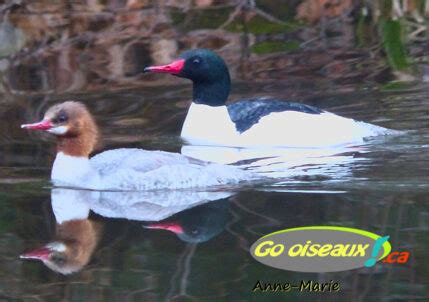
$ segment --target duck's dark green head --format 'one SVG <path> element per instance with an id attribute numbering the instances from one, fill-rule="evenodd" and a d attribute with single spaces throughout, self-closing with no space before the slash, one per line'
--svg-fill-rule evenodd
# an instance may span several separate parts
<path id="1" fill-rule="evenodd" d="M 146 67 L 144 72 L 167 73 L 192 80 L 194 85 L 193 98 L 193 102 L 214 106 L 219 106 L 224 105 L 229 94 L 230 88 L 230 77 L 228 69 L 223 59 L 211 50 L 205 49 L 194 49 L 185 52 L 180 55 L 178 59 L 167 65 Z"/>
<path id="2" fill-rule="evenodd" d="M 229 78 L 229 74 L 228 69 L 223 59 L 218 55 L 212 51 L 205 49 L 197 49 L 193 50 L 190 50 L 183 53 L 178 57 L 183 60 L 184 60 L 184 64 L 183 68 L 179 74 L 176 75 L 190 79 L 195 82 L 208 83 L 212 83 L 217 82 L 226 76 Z"/>

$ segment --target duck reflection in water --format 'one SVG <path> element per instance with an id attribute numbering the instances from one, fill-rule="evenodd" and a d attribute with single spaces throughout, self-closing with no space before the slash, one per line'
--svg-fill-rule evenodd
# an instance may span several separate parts
<path id="1" fill-rule="evenodd" d="M 102 224 L 98 222 L 88 219 L 90 208 L 85 199 L 90 200 L 94 192 L 88 191 L 80 191 L 57 189 L 51 191 L 51 200 L 56 222 L 55 234 L 52 240 L 47 244 L 41 247 L 21 255 L 20 258 L 25 259 L 41 260 L 49 269 L 64 274 L 70 274 L 79 271 L 88 264 L 101 236 Z"/>
<path id="2" fill-rule="evenodd" d="M 56 233 L 52 241 L 42 247 L 21 255 L 22 259 L 31 259 L 40 260 L 48 267 L 54 271 L 64 274 L 70 274 L 81 270 L 89 261 L 98 243 L 101 229 L 101 224 L 88 219 L 82 219 L 80 220 L 73 220 L 65 222 L 56 226 Z"/>
<path id="3" fill-rule="evenodd" d="M 52 189 L 51 194 L 51 203 L 56 222 L 55 234 L 49 243 L 21 255 L 20 258 L 25 259 L 41 260 L 49 269 L 62 274 L 70 274 L 82 270 L 90 261 L 92 256 L 96 249 L 101 237 L 103 220 L 98 221 L 88 218 L 91 212 L 106 218 L 119 218 L 137 221 L 142 221 L 146 229 L 167 229 L 175 232 L 182 241 L 194 243 L 205 242 L 221 233 L 226 224 L 229 206 L 228 197 L 234 194 L 230 192 L 211 192 L 179 191 L 171 192 L 172 196 L 166 196 L 165 192 L 160 193 L 158 200 L 154 194 L 138 192 L 101 192 L 84 190 L 62 189 Z M 177 198 L 177 207 L 173 203 L 173 198 Z M 146 198 L 153 198 L 152 202 Z"/>

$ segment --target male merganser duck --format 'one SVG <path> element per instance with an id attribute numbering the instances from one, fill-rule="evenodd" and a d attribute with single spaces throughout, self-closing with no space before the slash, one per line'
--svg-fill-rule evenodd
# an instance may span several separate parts
<path id="1" fill-rule="evenodd" d="M 149 151 L 138 149 L 119 149 L 107 151 L 88 159 L 96 144 L 99 136 L 97 126 L 91 114 L 83 104 L 75 101 L 68 101 L 61 104 L 53 106 L 46 112 L 43 120 L 37 123 L 21 125 L 22 129 L 41 130 L 54 134 L 57 138 L 57 153 L 50 176 L 56 186 L 61 186 L 101 190 L 141 190 L 189 188 L 236 184 L 240 182 L 253 179 L 253 175 L 236 167 L 210 163 L 191 158 L 178 154 L 159 151 Z"/>
<path id="2" fill-rule="evenodd" d="M 41 247 L 21 255 L 20 259 L 32 259 L 41 261 L 52 270 L 64 274 L 70 274 L 81 270 L 89 261 L 99 241 L 101 230 L 101 225 L 88 219 L 78 219 L 76 220 L 69 220 L 57 225 L 55 235 L 52 241 Z"/>
<path id="3" fill-rule="evenodd" d="M 181 135 L 188 143 L 195 145 L 217 145 L 239 147 L 279 146 L 298 147 L 321 147 L 363 142 L 365 137 L 389 134 L 396 132 L 391 130 L 374 125 L 339 116 L 305 104 L 263 98 L 241 101 L 225 105 L 230 91 L 230 77 L 228 69 L 223 59 L 212 51 L 205 49 L 195 49 L 184 52 L 180 55 L 178 60 L 166 65 L 146 67 L 144 72 L 167 73 L 192 80 L 193 84 L 193 101 L 182 128 Z"/>

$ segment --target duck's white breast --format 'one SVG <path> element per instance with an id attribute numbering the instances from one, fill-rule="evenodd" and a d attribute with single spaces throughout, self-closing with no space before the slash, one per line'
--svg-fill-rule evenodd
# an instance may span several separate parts
<path id="1" fill-rule="evenodd" d="M 56 186 L 66 186 L 82 188 L 87 188 L 92 189 L 100 187 L 101 185 L 98 173 L 93 168 L 88 158 L 72 156 L 59 152 L 56 156 L 52 169 L 51 174 L 51 178 L 53 182 Z"/>
<path id="2" fill-rule="evenodd" d="M 230 144 L 238 139 L 239 133 L 236 129 L 234 124 L 231 120 L 226 106 L 219 106 L 215 107 L 206 105 L 192 103 L 190 107 L 181 131 L 181 137 L 191 144 L 208 145 L 219 145 Z"/>

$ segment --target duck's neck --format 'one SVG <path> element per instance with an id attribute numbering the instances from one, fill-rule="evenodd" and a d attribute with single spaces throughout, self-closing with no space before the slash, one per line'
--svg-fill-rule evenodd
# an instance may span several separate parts
<path id="1" fill-rule="evenodd" d="M 57 152 L 60 153 L 60 152 L 71 156 L 78 157 L 83 157 L 88 158 L 93 149 L 94 141 L 91 135 L 84 135 L 83 134 L 76 136 L 59 136 L 57 139 Z"/>
<path id="2" fill-rule="evenodd" d="M 92 169 L 88 156 L 75 156 L 67 154 L 62 152 L 58 152 L 53 165 L 51 174 L 51 178 L 55 185 L 64 186 L 77 186 L 82 187 L 82 185 L 90 185 L 84 179 L 91 180 L 94 176 L 92 175 L 97 173 Z"/>
<path id="3" fill-rule="evenodd" d="M 69 134 L 65 136 L 57 136 L 57 154 L 52 169 L 51 178 L 55 185 L 62 186 L 73 186 L 91 188 L 97 182 L 99 177 L 97 171 L 91 167 L 89 156 L 97 142 L 98 135 L 95 126 L 78 135 Z"/>
<path id="4" fill-rule="evenodd" d="M 83 259 L 87 260 L 92 253 L 98 240 L 99 234 L 101 230 L 101 225 L 88 219 L 80 219 L 78 220 L 72 220 L 66 221 L 61 224 L 57 224 L 56 232 L 56 236 L 57 241 L 72 243 L 69 248 L 80 249 L 80 253 L 74 253 L 74 256 L 85 258 Z"/>
<path id="5" fill-rule="evenodd" d="M 211 106 L 203 104 L 198 104 L 192 103 L 190 107 L 181 131 L 181 137 L 183 138 L 192 144 L 223 144 L 229 140 L 234 141 L 237 137 L 239 133 L 236 130 L 235 126 L 230 117 L 226 106 Z"/>
<path id="6" fill-rule="evenodd" d="M 202 104 L 212 106 L 225 106 L 230 90 L 230 80 L 229 73 L 225 73 L 220 79 L 214 82 L 194 81 L 193 86 L 193 102 L 197 104 Z"/>

